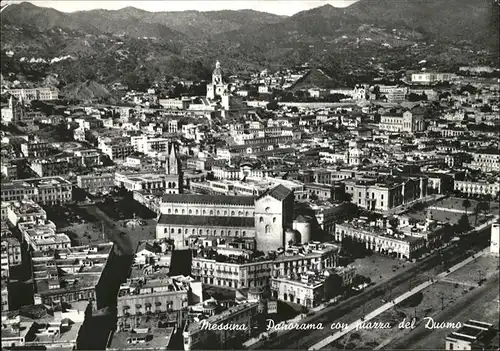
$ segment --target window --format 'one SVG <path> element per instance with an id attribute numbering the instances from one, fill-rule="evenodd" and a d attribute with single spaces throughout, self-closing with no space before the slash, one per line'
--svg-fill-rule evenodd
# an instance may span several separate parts
<path id="1" fill-rule="evenodd" d="M 168 209 L 168 214 L 171 214 L 171 209 Z"/>
<path id="2" fill-rule="evenodd" d="M 265 233 L 267 234 L 271 232 L 270 227 L 270 225 L 266 225 L 265 228 Z"/>
<path id="3" fill-rule="evenodd" d="M 263 223 L 264 220 L 263 217 L 260 217 L 259 222 L 262 223 Z"/>
<path id="4" fill-rule="evenodd" d="M 192 214 L 192 210 L 189 210 L 189 214 Z"/>
<path id="5" fill-rule="evenodd" d="M 382 193 L 381 195 L 381 199 L 383 200 L 384 199 L 384 195 Z"/>
<path id="6" fill-rule="evenodd" d="M 175 214 L 178 214 L 178 209 L 175 209 Z"/>
<path id="7" fill-rule="evenodd" d="M 196 213 L 197 216 L 199 214 L 199 210 L 197 208 Z"/>
<path id="8" fill-rule="evenodd" d="M 171 231 L 172 235 L 175 231 L 174 228 L 172 228 Z"/>
<path id="9" fill-rule="evenodd" d="M 276 217 L 273 217 L 273 223 L 276 223 Z"/>
<path id="10" fill-rule="evenodd" d="M 210 215 L 213 215 L 213 210 L 211 210 L 210 213 Z"/>
<path id="11" fill-rule="evenodd" d="M 235 214 L 235 212 L 233 211 L 231 211 L 231 216 L 234 216 Z"/>

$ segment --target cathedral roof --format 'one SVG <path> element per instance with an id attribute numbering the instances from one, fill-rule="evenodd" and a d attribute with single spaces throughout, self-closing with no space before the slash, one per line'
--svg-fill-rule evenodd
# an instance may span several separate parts
<path id="1" fill-rule="evenodd" d="M 260 199 L 268 195 L 274 198 L 279 201 L 282 201 L 286 199 L 292 192 L 292 190 L 280 184 L 273 188 L 269 189 L 263 193 L 257 198 Z"/>
<path id="2" fill-rule="evenodd" d="M 252 196 L 239 196 L 217 195 L 191 194 L 165 194 L 163 197 L 163 202 L 166 203 L 207 204 L 222 205 L 230 205 L 249 206 L 253 206 L 255 202 L 255 198 Z"/>

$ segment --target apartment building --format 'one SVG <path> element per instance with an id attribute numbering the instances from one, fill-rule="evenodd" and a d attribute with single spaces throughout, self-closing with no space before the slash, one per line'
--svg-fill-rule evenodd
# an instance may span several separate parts
<path id="1" fill-rule="evenodd" d="M 34 304 L 43 304 L 51 306 L 62 302 L 71 303 L 79 301 L 87 301 L 91 299 L 96 302 L 92 308 L 104 308 L 103 294 L 109 287 L 102 279 L 104 271 L 109 267 L 108 263 L 114 256 L 113 243 L 89 245 L 68 248 L 56 251 L 40 252 L 34 252 L 32 256 L 33 266 L 33 277 L 35 284 Z"/>
<path id="2" fill-rule="evenodd" d="M 251 331 L 256 323 L 256 319 L 261 312 L 261 306 L 259 302 L 250 302 L 237 305 L 201 321 L 194 321 L 186 323 L 183 333 L 184 349 L 186 351 L 206 348 L 216 342 L 222 350 L 228 344 L 237 340 L 246 340 L 249 336 Z M 246 330 L 210 330 L 206 327 L 214 324 L 219 325 L 244 325 Z"/>
<path id="3" fill-rule="evenodd" d="M 338 259 L 338 246 L 328 243 L 310 242 L 301 246 L 294 246 L 290 247 L 275 259 L 272 264 L 272 277 L 278 277 L 289 276 L 293 274 L 304 273 L 308 271 L 321 271 L 336 267 Z"/>
<path id="4" fill-rule="evenodd" d="M 355 270 L 352 266 L 338 271 L 334 270 L 326 270 L 320 274 L 312 271 L 308 271 L 300 274 L 295 274 L 288 276 L 272 277 L 270 281 L 271 292 L 274 298 L 282 301 L 295 303 L 303 306 L 307 308 L 313 308 L 330 299 L 342 293 L 343 288 L 351 284 L 355 274 Z"/>
<path id="5" fill-rule="evenodd" d="M 392 86 L 380 85 L 379 88 L 380 94 L 386 97 L 388 102 L 399 102 L 404 101 L 408 92 L 408 88 L 404 87 Z"/>
<path id="6" fill-rule="evenodd" d="M 98 166 L 102 164 L 101 159 L 101 153 L 96 149 L 86 149 L 82 150 L 76 150 L 72 152 L 73 156 L 70 162 L 74 165 L 79 165 L 89 167 L 93 167 Z"/>
<path id="7" fill-rule="evenodd" d="M 498 172 L 500 168 L 500 154 L 497 150 L 489 152 L 475 152 L 471 153 L 472 155 L 472 160 L 469 166 L 474 169 L 478 169 L 484 172 Z"/>
<path id="8" fill-rule="evenodd" d="M 112 160 L 122 160 L 134 153 L 135 151 L 134 145 L 130 144 L 130 140 L 121 140 L 117 139 L 112 141 L 104 142 L 100 143 L 99 148 L 102 152 L 108 156 Z"/>
<path id="9" fill-rule="evenodd" d="M 1 296 L 0 302 L 1 304 L 1 311 L 2 313 L 7 312 L 10 310 L 9 301 L 8 282 L 8 278 L 2 275 L 1 282 L 0 280 Z"/>
<path id="10" fill-rule="evenodd" d="M 335 240 L 340 241 L 345 237 L 349 237 L 360 242 L 365 244 L 367 249 L 383 253 L 402 259 L 410 259 L 415 258 L 425 250 L 426 246 L 425 240 L 421 237 L 413 236 L 402 234 L 391 234 L 386 230 L 368 226 L 357 222 L 337 224 L 335 227 Z"/>
<path id="11" fill-rule="evenodd" d="M 362 179 L 353 179 L 345 181 L 345 192 L 352 196 L 351 202 L 360 207 L 373 211 L 387 211 L 391 209 L 424 197 L 427 195 L 427 187 L 428 179 L 423 177 L 419 178 L 407 178 L 407 179 L 392 177 L 388 177 L 383 179 L 372 179 L 368 178 Z"/>
<path id="12" fill-rule="evenodd" d="M 18 201 L 12 201 L 6 203 L 7 207 L 7 216 L 8 220 L 13 226 L 17 226 L 19 223 L 26 222 L 35 222 L 39 220 L 43 221 L 47 220 L 47 215 L 45 210 L 37 203 L 32 200 L 22 200 Z"/>
<path id="13" fill-rule="evenodd" d="M 35 222 L 23 222 L 18 224 L 18 227 L 24 240 L 30 247 L 33 251 L 41 251 L 45 252 L 68 248 L 71 247 L 71 241 L 67 234 L 61 233 L 55 233 L 56 228 L 53 222 L 39 220 Z"/>
<path id="14" fill-rule="evenodd" d="M 120 319 L 143 314 L 182 310 L 188 306 L 190 295 L 190 284 L 182 280 L 167 276 L 168 272 L 166 271 L 164 277 L 159 271 L 153 272 L 153 266 L 148 265 L 141 268 L 137 267 L 133 268 L 131 276 L 126 282 L 121 284 L 118 294 L 117 301 L 117 317 Z"/>
<path id="15" fill-rule="evenodd" d="M 268 259 L 245 260 L 233 259 L 229 259 L 225 262 L 220 262 L 215 260 L 202 257 L 194 257 L 192 263 L 192 272 L 193 276 L 205 284 L 218 286 L 231 289 L 242 289 L 254 287 L 262 287 L 268 284 L 271 273 L 272 265 L 272 261 Z"/>
<path id="16" fill-rule="evenodd" d="M 100 192 L 102 193 L 109 192 L 114 188 L 115 184 L 115 173 L 106 173 L 102 174 L 77 175 L 77 186 L 82 189 L 92 194 Z"/>
<path id="17" fill-rule="evenodd" d="M 244 140 L 244 145 L 273 145 L 282 144 L 290 141 L 293 140 L 293 136 L 289 135 L 281 135 L 279 136 L 271 137 L 253 138 Z"/>
<path id="18" fill-rule="evenodd" d="M 39 177 L 43 177 L 62 176 L 68 174 L 70 170 L 71 166 L 67 159 L 39 159 L 30 163 L 30 167 L 32 171 L 36 173 Z"/>
<path id="19" fill-rule="evenodd" d="M 10 268 L 10 267 L 18 265 L 22 263 L 22 258 L 21 245 L 17 238 L 13 237 L 2 237 L 1 240 L 2 264 L 2 273 L 5 265 L 7 268 L 7 274 Z"/>
<path id="20" fill-rule="evenodd" d="M 165 109 L 173 109 L 184 110 L 188 109 L 190 104 L 190 100 L 188 99 L 175 99 L 171 98 L 173 99 L 159 99 L 159 104 Z"/>
<path id="21" fill-rule="evenodd" d="M 412 83 L 421 84 L 429 84 L 437 82 L 448 82 L 456 78 L 456 75 L 452 73 L 427 72 L 426 72 L 421 72 L 417 73 L 411 74 L 411 81 Z"/>
<path id="22" fill-rule="evenodd" d="M 47 157 L 53 150 L 51 143 L 36 141 L 26 141 L 21 144 L 21 152 L 23 157 L 30 158 L 40 158 Z"/>
<path id="23" fill-rule="evenodd" d="M 19 178 L 18 177 L 18 168 L 16 164 L 7 160 L 3 161 L 5 160 L 2 157 L 1 164 L 1 174 L 6 178 L 10 180 Z"/>
<path id="24" fill-rule="evenodd" d="M 40 204 L 60 204 L 67 203 L 72 201 L 72 186 L 70 182 L 60 177 L 45 177 L 41 178 L 34 178 L 18 180 L 14 180 L 2 183 L 0 191 L 2 201 L 9 201 L 30 199 Z"/>
<path id="25" fill-rule="evenodd" d="M 472 181 L 466 180 L 462 181 L 456 180 L 454 182 L 454 190 L 470 196 L 471 195 L 489 195 L 495 198 L 498 196 L 500 189 L 500 182 L 488 182 L 484 180 L 482 181 Z"/>
<path id="26" fill-rule="evenodd" d="M 114 177 L 114 182 L 115 186 L 122 187 L 129 191 L 150 190 L 148 191 L 162 190 L 166 189 L 166 181 L 164 173 L 135 173 L 131 172 L 127 173 L 119 172 L 115 172 Z"/>
<path id="27" fill-rule="evenodd" d="M 32 89 L 8 89 L 7 92 L 11 95 L 18 99 L 22 98 L 27 102 L 34 100 L 44 101 L 57 100 L 59 97 L 57 89 L 47 88 L 34 88 Z"/>
<path id="28" fill-rule="evenodd" d="M 168 151 L 168 148 L 170 140 L 169 138 L 152 138 L 143 134 L 142 136 L 135 136 L 131 137 L 131 143 L 134 147 L 135 151 L 143 153 L 147 155 L 155 156 L 159 153 L 163 153 Z"/>

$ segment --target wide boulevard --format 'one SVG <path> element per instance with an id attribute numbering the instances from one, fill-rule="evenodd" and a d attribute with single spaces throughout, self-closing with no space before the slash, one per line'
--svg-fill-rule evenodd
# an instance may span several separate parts
<path id="1" fill-rule="evenodd" d="M 272 339 L 255 343 L 249 349 L 306 349 L 338 330 L 330 330 L 331 323 L 351 323 L 363 317 L 369 312 L 376 309 L 392 298 L 400 295 L 417 285 L 433 277 L 471 255 L 487 247 L 490 233 L 491 225 L 487 227 L 471 235 L 457 243 L 435 252 L 426 258 L 416 263 L 413 267 L 383 283 L 368 288 L 359 294 L 351 297 L 335 305 L 327 307 L 314 315 L 304 319 L 301 323 L 323 323 L 324 328 L 319 330 L 289 331 L 278 332 L 277 336 Z"/>

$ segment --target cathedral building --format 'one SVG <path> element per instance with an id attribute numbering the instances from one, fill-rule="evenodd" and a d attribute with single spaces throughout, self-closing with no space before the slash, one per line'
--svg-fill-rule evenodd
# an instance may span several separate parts
<path id="1" fill-rule="evenodd" d="M 182 168 L 179 160 L 177 154 L 177 146 L 171 142 L 168 147 L 168 154 L 165 167 L 166 168 L 165 183 L 165 194 L 179 194 L 183 193 L 183 177 Z"/>
<path id="2" fill-rule="evenodd" d="M 223 72 L 219 61 L 217 61 L 216 66 L 212 74 L 212 82 L 207 85 L 207 92 L 206 96 L 208 100 L 212 102 L 216 100 L 220 97 L 220 102 L 222 107 L 227 110 L 230 106 L 230 90 L 229 85 L 224 83 L 223 78 Z"/>
<path id="3" fill-rule="evenodd" d="M 173 240 L 176 249 L 187 249 L 199 238 L 211 237 L 230 241 L 235 240 L 244 243 L 244 248 L 251 250 L 255 249 L 266 252 L 272 251 L 285 246 L 284 234 L 287 228 L 292 228 L 293 224 L 294 196 L 293 191 L 279 184 L 256 198 L 252 196 L 240 196 L 185 194 L 167 193 L 163 197 L 160 209 L 161 214 L 157 224 L 156 239 L 162 239 L 166 238 Z"/>

